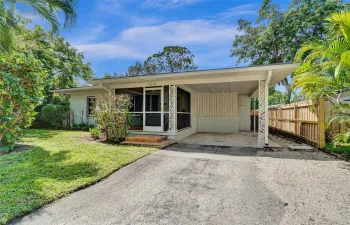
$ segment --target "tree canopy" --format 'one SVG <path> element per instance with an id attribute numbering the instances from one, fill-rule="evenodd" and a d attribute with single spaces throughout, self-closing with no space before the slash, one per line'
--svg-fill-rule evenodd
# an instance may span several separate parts
<path id="1" fill-rule="evenodd" d="M 71 46 L 63 37 L 55 36 L 45 31 L 43 27 L 36 25 L 33 30 L 26 28 L 26 22 L 22 22 L 18 27 L 16 33 L 14 49 L 19 52 L 24 52 L 31 55 L 35 58 L 41 61 L 44 68 L 48 73 L 48 76 L 45 85 L 45 98 L 44 102 L 49 103 L 51 100 L 53 95 L 49 91 L 50 89 L 63 88 L 70 88 L 78 85 L 80 80 L 90 80 L 93 76 L 93 72 L 91 69 L 91 63 L 84 63 L 84 55 Z"/>

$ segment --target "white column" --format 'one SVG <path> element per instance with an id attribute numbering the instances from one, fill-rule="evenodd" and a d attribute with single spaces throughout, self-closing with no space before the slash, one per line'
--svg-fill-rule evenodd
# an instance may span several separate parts
<path id="1" fill-rule="evenodd" d="M 260 80 L 259 83 L 259 115 L 258 134 L 258 147 L 264 147 L 265 145 L 265 140 L 266 136 L 265 134 L 266 130 L 265 128 L 266 124 L 265 120 L 266 120 L 265 112 L 266 108 L 266 81 L 264 80 Z"/>
<path id="2" fill-rule="evenodd" d="M 175 85 L 169 85 L 169 131 L 172 135 L 176 135 L 177 131 L 177 86 Z"/>
<path id="3" fill-rule="evenodd" d="M 255 114 L 256 106 L 256 98 L 254 95 L 253 102 L 253 137 L 257 136 L 256 135 L 256 118 Z"/>
<path id="4" fill-rule="evenodd" d="M 268 139 L 269 131 L 269 114 L 268 109 L 269 103 L 268 99 L 269 95 L 269 85 L 272 75 L 272 70 L 269 70 L 268 73 L 267 79 L 265 83 L 265 116 L 265 146 L 268 146 L 268 142 L 269 138 Z"/>

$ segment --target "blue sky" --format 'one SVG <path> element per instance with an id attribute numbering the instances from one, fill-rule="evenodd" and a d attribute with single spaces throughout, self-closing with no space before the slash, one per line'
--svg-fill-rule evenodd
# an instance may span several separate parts
<path id="1" fill-rule="evenodd" d="M 237 20 L 241 18 L 255 20 L 261 1 L 247 0 L 80 0 L 78 6 L 78 18 L 76 26 L 71 29 L 61 31 L 61 35 L 65 37 L 75 48 L 84 53 L 87 61 L 91 62 L 95 75 L 99 77 L 106 73 L 120 73 L 125 72 L 129 65 L 133 64 L 136 60 L 143 61 L 149 56 L 161 50 L 166 45 L 177 45 L 189 48 L 195 55 L 195 64 L 201 69 L 236 67 L 236 59 L 229 56 L 232 43 L 237 32 Z M 35 16 L 33 23 L 45 24 L 45 27 L 50 27 L 39 18 Z M 273 1 L 283 7 L 287 8 L 285 1 Z"/>

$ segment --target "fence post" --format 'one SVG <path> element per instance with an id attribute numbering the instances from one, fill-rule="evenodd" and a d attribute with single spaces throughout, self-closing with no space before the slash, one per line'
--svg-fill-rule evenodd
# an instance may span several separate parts
<path id="1" fill-rule="evenodd" d="M 297 112 L 298 110 L 297 103 L 294 103 L 294 121 L 295 119 L 294 124 L 294 134 L 298 135 L 297 128 L 297 121 L 296 120 L 298 119 Z"/>
<path id="2" fill-rule="evenodd" d="M 319 140 L 318 147 L 321 148 L 325 148 L 325 102 L 324 97 L 322 97 L 319 99 L 318 108 L 318 126 Z"/>

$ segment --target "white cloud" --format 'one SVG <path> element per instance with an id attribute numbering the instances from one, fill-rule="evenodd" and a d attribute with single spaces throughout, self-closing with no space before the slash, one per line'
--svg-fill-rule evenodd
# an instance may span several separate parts
<path id="1" fill-rule="evenodd" d="M 158 8 L 171 9 L 181 7 L 187 5 L 191 5 L 202 1 L 204 0 L 145 0 L 142 4 L 143 7 L 148 8 Z"/>
<path id="2" fill-rule="evenodd" d="M 247 5 L 242 5 L 231 8 L 217 15 L 216 18 L 221 19 L 225 19 L 237 16 L 248 15 L 252 15 L 257 13 L 256 4 L 245 4 Z"/>
<path id="3" fill-rule="evenodd" d="M 220 24 L 214 21 L 204 20 L 187 20 L 185 21 L 168 22 L 160 25 L 148 26 L 143 26 L 127 29 L 121 32 L 113 41 L 98 43 L 79 44 L 75 46 L 78 50 L 83 52 L 87 57 L 95 59 L 112 58 L 118 59 L 116 58 L 139 60 L 145 60 L 147 56 L 161 50 L 164 46 L 171 45 L 179 45 L 187 47 L 191 50 L 197 49 L 201 49 L 201 54 L 207 54 L 214 51 L 218 51 L 220 46 L 224 46 L 223 51 L 227 51 L 226 56 L 228 57 L 229 51 L 234 35 L 238 33 L 235 25 Z"/>

